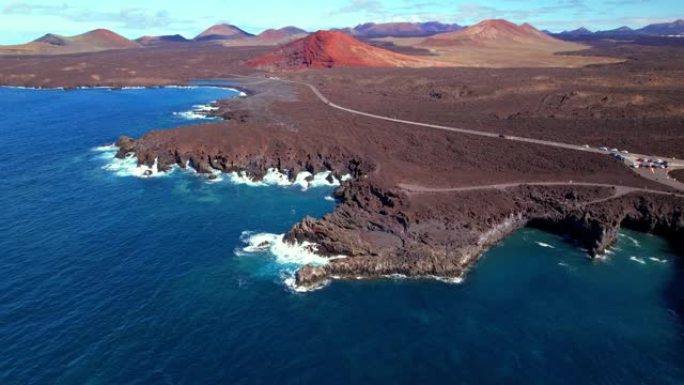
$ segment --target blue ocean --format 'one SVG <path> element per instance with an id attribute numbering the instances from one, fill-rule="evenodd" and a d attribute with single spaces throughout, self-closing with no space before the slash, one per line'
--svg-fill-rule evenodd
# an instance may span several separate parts
<path id="1" fill-rule="evenodd" d="M 461 284 L 402 279 L 336 282 L 311 293 L 294 293 L 286 284 L 293 270 L 308 258 L 248 249 L 250 236 L 278 237 L 306 215 L 320 217 L 333 210 L 332 187 L 249 186 L 227 179 L 216 183 L 179 169 L 167 175 L 145 179 L 132 176 L 127 165 L 113 162 L 110 144 L 122 134 L 137 137 L 149 131 L 201 122 L 196 113 L 208 102 L 237 94 L 224 88 L 186 88 L 60 91 L 0 88 L 0 385 L 60 384 L 544 384 L 684 384 L 684 323 L 675 310 L 684 291 L 681 259 L 658 237 L 625 231 L 604 262 L 591 262 L 567 240 L 533 229 L 523 229 L 489 251 Z"/>

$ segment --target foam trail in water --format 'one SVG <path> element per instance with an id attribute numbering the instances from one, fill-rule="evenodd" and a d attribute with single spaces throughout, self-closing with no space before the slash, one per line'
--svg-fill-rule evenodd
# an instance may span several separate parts
<path id="1" fill-rule="evenodd" d="M 542 247 L 547 248 L 555 249 L 555 247 L 549 244 L 542 242 L 537 241 L 536 244 Z"/>
<path id="2" fill-rule="evenodd" d="M 638 263 L 643 265 L 646 264 L 645 260 L 639 257 L 633 256 L 629 258 L 631 260 Z"/>

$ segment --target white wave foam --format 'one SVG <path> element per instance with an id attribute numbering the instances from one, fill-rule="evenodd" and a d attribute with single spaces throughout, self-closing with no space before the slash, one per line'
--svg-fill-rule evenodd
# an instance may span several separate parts
<path id="1" fill-rule="evenodd" d="M 656 262 L 662 263 L 666 263 L 669 261 L 665 259 L 661 259 L 654 257 L 650 257 L 649 260 Z"/>
<path id="2" fill-rule="evenodd" d="M 610 258 L 609 257 L 615 254 L 615 251 L 610 248 L 606 248 L 603 252 L 602 254 L 596 254 L 593 259 L 593 260 L 606 261 Z M 591 259 L 592 259 L 591 256 L 587 256 Z"/>
<path id="3" fill-rule="evenodd" d="M 318 285 L 310 287 L 298 286 L 296 283 L 296 278 L 293 274 L 289 273 L 285 273 L 281 275 L 283 284 L 292 292 L 297 293 L 306 293 L 315 291 L 320 290 L 327 286 L 330 282 L 330 280 L 326 280 Z"/>
<path id="4" fill-rule="evenodd" d="M 239 172 L 232 172 L 228 174 L 229 180 L 231 183 L 239 185 L 244 185 L 256 187 L 257 186 L 265 186 L 265 183 L 255 181 L 251 178 L 243 171 Z"/>
<path id="5" fill-rule="evenodd" d="M 555 247 L 549 244 L 542 242 L 536 241 L 538 242 L 534 242 L 541 247 L 555 249 Z"/>
<path id="6" fill-rule="evenodd" d="M 206 183 L 211 184 L 222 182 L 224 180 L 221 176 L 217 176 L 213 178 L 208 178 L 206 182 Z"/>
<path id="7" fill-rule="evenodd" d="M 243 232 L 241 238 L 242 241 L 248 245 L 241 249 L 246 253 L 252 254 L 259 253 L 270 253 L 279 264 L 300 267 L 306 265 L 322 266 L 328 263 L 331 259 L 344 258 L 344 256 L 328 257 L 321 256 L 317 252 L 319 247 L 315 243 L 305 242 L 298 244 L 291 244 L 284 241 L 285 234 L 259 233 Z"/>
<path id="8" fill-rule="evenodd" d="M 326 196 L 325 195 L 324 200 L 329 201 L 330 201 L 334 202 L 335 200 L 335 198 L 331 196 Z"/>
<path id="9" fill-rule="evenodd" d="M 463 283 L 464 279 L 461 277 L 448 277 L 430 276 L 430 278 L 432 278 L 444 283 L 453 284 L 459 284 Z"/>
<path id="10" fill-rule="evenodd" d="M 333 176 L 330 183 L 327 178 L 331 175 L 331 171 L 326 171 L 313 175 L 306 171 L 298 173 L 294 181 L 291 181 L 286 173 L 281 172 L 274 168 L 269 168 L 266 173 L 260 181 L 256 181 L 243 171 L 229 173 L 229 179 L 232 183 L 237 184 L 257 187 L 258 186 L 300 186 L 304 191 L 310 188 L 323 187 L 334 187 L 340 185 L 340 181 Z"/>
<path id="11" fill-rule="evenodd" d="M 118 176 L 130 176 L 142 178 L 148 178 L 165 176 L 169 174 L 158 170 L 158 160 L 157 158 L 151 168 L 146 165 L 138 165 L 138 161 L 136 157 L 132 156 L 128 156 L 123 159 L 113 158 L 109 164 L 105 165 L 103 169 L 114 172 Z"/>
<path id="12" fill-rule="evenodd" d="M 212 105 L 216 101 L 214 101 L 207 104 L 203 104 L 193 105 L 191 110 L 187 111 L 179 112 L 174 112 L 173 115 L 180 117 L 187 120 L 199 120 L 214 119 L 214 117 L 208 115 L 211 113 L 218 110 L 220 108 Z"/>
<path id="13" fill-rule="evenodd" d="M 173 115 L 187 120 L 205 120 L 210 119 L 212 118 L 206 115 L 206 114 L 199 111 L 190 110 L 190 111 L 177 112 L 173 112 Z"/>
<path id="14" fill-rule="evenodd" d="M 461 277 L 445 277 L 432 275 L 415 277 L 410 277 L 404 274 L 395 273 L 393 274 L 389 274 L 381 276 L 388 279 L 396 280 L 415 279 L 422 279 L 426 278 L 436 280 L 443 283 L 452 284 L 461 284 L 465 280 Z M 367 279 L 368 278 L 362 277 L 356 277 L 357 280 Z"/>
<path id="15" fill-rule="evenodd" d="M 292 183 L 287 175 L 278 171 L 278 170 L 274 168 L 267 169 L 267 172 L 262 179 L 262 182 L 267 185 L 288 186 L 292 185 Z"/>
<path id="16" fill-rule="evenodd" d="M 216 102 L 214 101 L 208 104 L 193 105 L 193 110 L 200 112 L 210 112 L 219 110 L 219 107 L 211 105 Z"/>
<path id="17" fill-rule="evenodd" d="M 395 274 L 390 274 L 382 276 L 385 278 L 396 280 L 399 280 L 408 279 L 408 276 L 404 274 L 394 273 Z M 357 277 L 357 279 L 364 279 L 361 277 Z"/>
<path id="18" fill-rule="evenodd" d="M 235 251 L 236 255 L 242 257 L 250 255 L 268 255 L 272 256 L 275 262 L 281 266 L 280 276 L 284 285 L 294 292 L 307 292 L 317 290 L 326 285 L 327 281 L 322 285 L 311 288 L 304 288 L 296 285 L 295 274 L 296 270 L 305 265 L 323 266 L 333 259 L 345 258 L 344 256 L 326 257 L 317 254 L 318 249 L 318 245 L 309 242 L 305 242 L 300 244 L 289 244 L 284 241 L 284 234 L 260 233 L 255 233 L 246 231 L 241 234 L 240 240 L 247 245 L 241 249 Z"/>
<path id="19" fill-rule="evenodd" d="M 643 265 L 646 264 L 645 260 L 639 257 L 633 256 L 629 258 L 632 261 L 639 263 Z"/>
<path id="20" fill-rule="evenodd" d="M 326 171 L 313 175 L 308 172 L 301 172 L 296 176 L 295 181 L 290 181 L 288 175 L 274 168 L 269 168 L 261 181 L 256 181 L 244 171 L 225 174 L 218 170 L 212 168 L 212 173 L 215 177 L 207 180 L 208 183 L 217 183 L 223 181 L 226 174 L 230 183 L 255 187 L 270 186 L 300 186 L 304 192 L 307 188 L 326 187 L 340 186 L 340 180 L 332 176 L 330 171 Z M 123 159 L 115 158 L 119 148 L 114 144 L 93 147 L 90 151 L 101 153 L 98 158 L 109 162 L 101 168 L 111 171 L 120 176 L 153 177 L 163 176 L 178 168 L 177 164 L 168 172 L 159 172 L 156 158 L 152 168 L 145 165 L 138 166 L 138 161 L 136 157 L 131 155 L 127 156 Z M 196 170 L 192 167 L 188 160 L 184 171 L 197 174 Z M 335 201 L 331 196 L 324 199 Z M 330 176 L 332 181 L 327 180 Z"/>
<path id="21" fill-rule="evenodd" d="M 2 85 L 4 86 L 0 86 L 0 88 L 10 89 L 23 90 L 47 91 L 54 90 L 58 90 L 63 91 L 66 89 L 63 87 L 40 87 L 18 86 L 14 86 Z"/>
<path id="22" fill-rule="evenodd" d="M 340 181 L 332 175 L 331 171 L 324 171 L 314 175 L 313 178 L 309 184 L 309 187 L 332 187 L 340 185 Z"/>
<path id="23" fill-rule="evenodd" d="M 138 159 L 134 156 L 130 154 L 122 159 L 116 158 L 116 154 L 118 151 L 118 147 L 114 145 L 106 145 L 93 148 L 92 151 L 102 153 L 98 158 L 108 162 L 101 168 L 107 171 L 113 172 L 115 175 L 125 177 L 134 176 L 132 177 L 146 178 L 159 177 L 168 175 L 174 168 L 168 172 L 161 172 L 158 168 L 158 162 L 157 158 L 151 168 L 146 165 L 138 165 Z"/>
<path id="24" fill-rule="evenodd" d="M 110 152 L 114 152 L 114 153 L 118 152 L 118 147 L 114 144 L 110 144 L 108 145 L 104 145 L 95 147 L 91 149 L 91 151 L 96 152 L 106 153 Z"/>

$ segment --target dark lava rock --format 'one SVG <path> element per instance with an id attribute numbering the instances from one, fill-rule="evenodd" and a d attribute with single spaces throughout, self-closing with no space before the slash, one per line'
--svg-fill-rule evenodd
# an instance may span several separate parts
<path id="1" fill-rule="evenodd" d="M 123 159 L 126 155 L 135 151 L 136 147 L 136 142 L 134 139 L 127 136 L 121 136 L 117 141 L 116 145 L 119 149 L 116 155 L 117 158 Z"/>
<path id="2" fill-rule="evenodd" d="M 328 279 L 328 273 L 323 267 L 307 265 L 298 270 L 296 274 L 296 286 L 302 288 L 307 289 L 311 289 L 319 287 L 325 283 Z"/>

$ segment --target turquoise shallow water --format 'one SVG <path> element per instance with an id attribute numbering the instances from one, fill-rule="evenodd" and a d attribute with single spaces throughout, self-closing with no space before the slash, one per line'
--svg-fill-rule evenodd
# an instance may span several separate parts
<path id="1" fill-rule="evenodd" d="M 684 339 L 681 319 L 674 311 L 681 298 L 681 266 L 662 238 L 625 231 L 607 261 L 595 264 L 561 238 L 532 229 L 521 230 L 487 253 L 479 265 L 460 286 L 422 280 L 336 282 L 321 291 L 295 295 L 283 283 L 283 276 L 295 266 L 279 264 L 268 254 L 243 254 L 242 231 L 283 233 L 305 215 L 321 216 L 335 208 L 327 189 L 237 186 L 226 182 L 212 184 L 183 172 L 146 180 L 120 176 L 101 168 L 109 162 L 93 147 L 114 141 L 121 134 L 139 136 L 153 128 L 168 128 L 189 123 L 181 116 L 173 114 L 230 94 L 227 90 L 200 88 L 192 89 L 44 91 L 0 89 L 0 246 L 0 384 L 259 384 L 438 383 L 461 384 L 684 384 Z"/>

